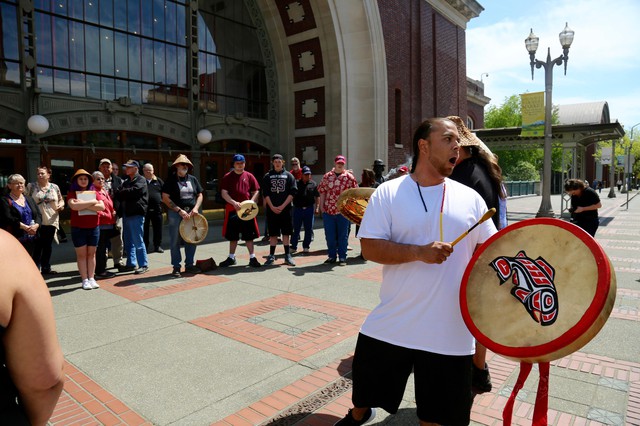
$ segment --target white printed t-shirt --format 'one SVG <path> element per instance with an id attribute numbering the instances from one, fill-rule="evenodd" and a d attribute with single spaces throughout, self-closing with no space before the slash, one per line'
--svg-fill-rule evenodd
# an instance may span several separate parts
<path id="1" fill-rule="evenodd" d="M 475 352 L 474 340 L 462 318 L 459 302 L 459 292 L 463 273 L 477 245 L 485 241 L 497 231 L 492 220 L 487 220 L 458 243 L 449 258 L 441 264 L 428 264 L 420 261 L 383 266 L 383 279 L 380 291 L 381 302 L 366 319 L 361 329 L 363 334 L 398 346 L 449 355 L 469 355 Z M 487 210 L 486 204 L 477 192 L 466 186 L 447 178 L 443 184 L 429 187 L 419 187 L 409 175 L 382 183 L 370 198 L 358 235 L 359 238 L 382 239 L 405 244 L 425 245 L 434 241 L 451 242 L 477 222 Z M 443 210 L 443 238 L 440 237 L 440 215 L 441 205 Z M 426 212 L 418 191 L 420 191 L 427 208 Z"/>

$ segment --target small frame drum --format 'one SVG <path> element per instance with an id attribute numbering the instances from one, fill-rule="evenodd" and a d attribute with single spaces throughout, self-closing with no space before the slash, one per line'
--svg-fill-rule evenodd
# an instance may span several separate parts
<path id="1" fill-rule="evenodd" d="M 237 213 L 239 218 L 242 220 L 247 221 L 254 219 L 258 215 L 259 211 L 258 204 L 251 200 L 245 200 L 240 203 L 241 206 Z"/>
<path id="2" fill-rule="evenodd" d="M 342 192 L 339 197 L 337 203 L 337 207 L 341 214 L 349 220 L 357 225 L 360 225 L 366 209 L 369 199 L 375 190 L 375 188 L 351 188 Z"/>
<path id="3" fill-rule="evenodd" d="M 548 362 L 570 354 L 588 343 L 603 327 L 613 308 L 616 295 L 616 281 L 613 266 L 604 251 L 592 237 L 579 227 L 559 219 L 539 218 L 522 221 L 507 227 L 490 238 L 473 256 L 463 276 L 460 297 L 463 318 L 470 331 L 478 341 L 492 351 L 505 357 L 525 362 Z"/>
<path id="4" fill-rule="evenodd" d="M 201 242 L 206 238 L 208 231 L 208 223 L 206 218 L 202 215 L 198 213 L 187 219 L 183 219 L 180 223 L 179 230 L 180 235 L 185 242 L 192 244 L 197 244 Z"/>

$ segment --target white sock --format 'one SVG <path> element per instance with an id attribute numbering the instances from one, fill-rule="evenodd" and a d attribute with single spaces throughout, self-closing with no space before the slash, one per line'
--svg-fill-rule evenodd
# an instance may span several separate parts
<path id="1" fill-rule="evenodd" d="M 235 259 L 235 254 L 229 254 L 228 257 L 233 260 Z"/>
<path id="2" fill-rule="evenodd" d="M 250 258 L 255 258 L 256 257 L 255 254 L 250 254 Z"/>

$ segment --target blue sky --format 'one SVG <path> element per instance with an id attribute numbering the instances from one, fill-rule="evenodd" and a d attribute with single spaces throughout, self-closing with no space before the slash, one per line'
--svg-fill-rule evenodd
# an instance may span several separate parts
<path id="1" fill-rule="evenodd" d="M 501 105 L 506 97 L 520 93 L 544 91 L 544 69 L 535 69 L 532 81 L 528 53 L 523 42 L 532 28 L 540 40 L 536 58 L 546 60 L 547 48 L 551 48 L 551 58 L 554 59 L 562 54 L 558 36 L 568 22 L 570 28 L 575 31 L 574 41 L 570 49 L 567 73 L 565 77 L 563 66 L 554 66 L 553 83 L 553 105 L 600 101 L 608 101 L 612 121 L 618 120 L 628 130 L 640 120 L 640 0 L 538 0 L 533 2 L 518 0 L 478 0 L 485 10 L 468 24 L 466 35 L 467 57 L 467 75 L 477 80 L 482 77 L 485 87 L 485 95 L 491 98 L 491 105 Z"/>

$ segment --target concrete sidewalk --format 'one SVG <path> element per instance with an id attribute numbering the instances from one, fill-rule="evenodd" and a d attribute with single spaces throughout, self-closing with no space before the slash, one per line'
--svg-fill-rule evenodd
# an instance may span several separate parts
<path id="1" fill-rule="evenodd" d="M 257 425 L 330 425 L 342 417 L 350 406 L 350 364 L 358 330 L 364 318 L 377 303 L 382 266 L 355 258 L 360 252 L 358 239 L 352 238 L 347 266 L 325 265 L 326 249 L 323 232 L 318 221 L 310 255 L 296 257 L 297 267 L 284 266 L 279 245 L 276 265 L 256 270 L 248 267 L 248 254 L 242 245 L 238 250 L 238 266 L 178 279 L 172 278 L 169 252 L 149 254 L 151 271 L 145 275 L 119 274 L 115 278 L 100 281 L 101 289 L 89 291 L 81 290 L 71 242 L 54 247 L 53 267 L 61 273 L 47 280 L 54 301 L 59 335 L 67 363 L 68 382 L 50 424 Z M 596 236 L 615 266 L 618 288 L 616 305 L 609 321 L 593 341 L 576 353 L 552 363 L 549 408 L 549 424 L 640 424 L 640 259 L 640 200 L 633 191 L 628 210 L 623 207 L 627 194 L 609 199 L 603 190 L 602 224 Z M 490 354 L 494 391 L 476 398 L 472 415 L 472 424 L 501 425 L 501 412 L 518 373 L 518 363 Z M 208 238 L 197 250 L 196 259 L 214 258 L 218 264 L 225 259 L 229 244 L 221 238 L 220 222 L 211 222 Z M 538 375 L 533 373 L 514 405 L 514 424 L 531 424 Z M 410 380 L 399 414 L 390 417 L 382 410 L 373 424 L 417 425 L 412 384 Z M 540 205 L 541 197 L 524 197 L 508 201 L 510 223 L 535 216 Z M 257 253 L 262 262 L 268 251 L 268 245 L 257 245 Z M 555 213 L 560 209 L 560 196 L 551 197 Z"/>

